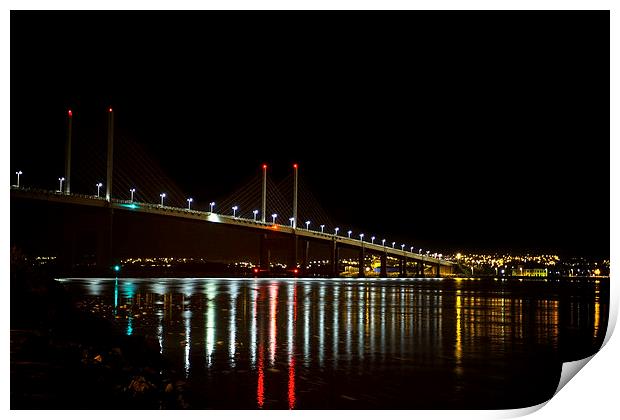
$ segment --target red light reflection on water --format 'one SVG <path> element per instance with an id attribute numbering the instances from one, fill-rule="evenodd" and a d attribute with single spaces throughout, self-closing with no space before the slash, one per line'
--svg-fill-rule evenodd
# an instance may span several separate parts
<path id="1" fill-rule="evenodd" d="M 296 400 L 295 393 L 295 359 L 296 358 L 292 357 L 289 363 L 289 372 L 288 393 L 288 397 L 289 409 L 294 409 Z"/>
<path id="2" fill-rule="evenodd" d="M 293 322 L 292 329 L 289 333 L 293 336 L 289 338 L 292 344 L 290 349 L 289 358 L 288 386 L 288 401 L 290 410 L 294 408 L 296 403 L 295 386 L 295 347 L 294 349 L 297 314 L 297 287 L 295 284 L 293 295 Z"/>
<path id="3" fill-rule="evenodd" d="M 258 408 L 262 408 L 264 403 L 264 359 L 263 348 L 261 345 L 259 350 L 258 367 L 258 373 L 257 396 L 257 400 Z"/>
<path id="4" fill-rule="evenodd" d="M 270 320 L 269 337 L 269 347 L 270 365 L 273 366 L 275 362 L 277 341 L 277 314 L 278 292 L 278 285 L 274 283 L 269 286 L 269 316 Z"/>

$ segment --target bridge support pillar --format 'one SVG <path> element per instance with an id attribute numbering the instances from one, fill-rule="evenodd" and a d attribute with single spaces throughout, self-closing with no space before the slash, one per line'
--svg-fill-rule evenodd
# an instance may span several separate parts
<path id="1" fill-rule="evenodd" d="M 365 252 L 364 247 L 363 245 L 360 249 L 359 255 L 358 266 L 358 277 L 365 277 L 365 273 L 364 269 L 365 263 Z"/>
<path id="2" fill-rule="evenodd" d="M 441 265 L 438 263 L 435 268 L 437 269 L 435 271 L 436 277 L 440 277 L 440 269 Z"/>
<path id="3" fill-rule="evenodd" d="M 309 240 L 302 240 L 301 244 L 302 252 L 302 263 L 301 272 L 305 274 L 306 273 L 308 272 L 309 254 L 309 247 L 310 243 Z"/>
<path id="4" fill-rule="evenodd" d="M 423 261 L 419 261 L 417 264 L 418 277 L 425 277 L 424 267 L 424 263 Z"/>
<path id="5" fill-rule="evenodd" d="M 298 239 L 297 235 L 293 234 L 290 248 L 289 253 L 287 257 L 287 268 L 289 269 L 293 269 L 297 268 Z"/>
<path id="6" fill-rule="evenodd" d="M 75 253 L 76 249 L 75 244 L 76 239 L 75 235 L 76 227 L 74 223 L 75 218 L 63 213 L 63 221 L 64 229 L 62 229 L 62 241 L 60 249 L 59 261 L 61 269 L 69 275 L 73 269 L 75 264 Z"/>
<path id="7" fill-rule="evenodd" d="M 260 238 L 259 249 L 259 267 L 269 270 L 270 268 L 270 250 L 268 245 L 268 241 L 267 234 L 261 234 Z"/>
<path id="8" fill-rule="evenodd" d="M 105 213 L 104 219 L 100 229 L 98 231 L 97 235 L 96 258 L 96 265 L 98 270 L 102 270 L 105 274 L 109 273 L 111 266 L 115 263 L 113 253 L 113 209 L 109 208 Z"/>
<path id="9" fill-rule="evenodd" d="M 381 256 L 381 262 L 380 260 L 381 266 L 380 271 L 380 275 L 382 278 L 386 278 L 387 276 L 387 254 L 385 251 Z"/>
<path id="10" fill-rule="evenodd" d="M 337 277 L 340 275 L 339 262 L 339 251 L 338 246 L 336 241 L 334 240 L 332 244 L 332 248 L 331 269 L 331 273 L 332 277 Z"/>
<path id="11" fill-rule="evenodd" d="M 404 256 L 399 259 L 399 276 L 402 277 L 406 276 L 406 266 L 405 268 L 406 261 Z"/>

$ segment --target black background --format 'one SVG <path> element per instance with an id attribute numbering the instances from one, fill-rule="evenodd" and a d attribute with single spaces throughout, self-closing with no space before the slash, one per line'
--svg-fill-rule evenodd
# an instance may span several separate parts
<path id="1" fill-rule="evenodd" d="M 196 198 L 197 205 L 225 195 L 256 173 L 261 163 L 268 162 L 275 178 L 286 176 L 293 162 L 299 162 L 302 176 L 322 205 L 339 224 L 409 244 L 444 251 L 473 251 L 554 252 L 609 257 L 609 12 L 14 12 L 11 16 L 11 171 L 24 170 L 24 183 L 52 189 L 64 165 L 65 111 L 72 108 L 83 137 L 105 138 L 106 107 L 114 107 L 118 131 L 140 143 L 182 189 Z"/>

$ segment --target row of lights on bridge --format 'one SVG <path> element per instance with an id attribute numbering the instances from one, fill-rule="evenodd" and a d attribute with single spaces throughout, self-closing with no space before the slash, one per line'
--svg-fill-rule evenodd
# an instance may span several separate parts
<path id="1" fill-rule="evenodd" d="M 66 179 L 63 177 L 59 177 L 59 192 L 63 193 L 63 183 Z M 20 177 L 23 173 L 21 170 L 14 173 L 17 175 L 17 188 L 20 188 Z M 94 185 L 97 187 L 97 193 L 96 197 L 100 198 L 100 190 L 103 185 L 104 184 L 100 182 Z M 160 193 L 160 206 L 164 207 L 164 200 L 166 197 L 166 193 Z M 134 202 L 135 187 L 129 190 L 130 194 L 130 202 Z M 239 209 L 237 205 L 231 207 L 233 214 L 233 218 L 237 218 L 236 214 Z M 194 200 L 191 197 L 186 200 L 188 204 L 188 210 L 191 210 L 191 205 Z M 216 202 L 209 202 L 210 209 L 209 212 L 213 213 Z M 271 215 L 274 226 L 278 216 L 277 212 Z M 253 221 L 257 221 L 258 210 L 253 210 Z M 340 228 L 335 226 L 333 236 L 338 236 Z M 305 221 L 306 230 L 310 230 L 309 227 L 312 221 Z M 364 233 L 359 233 L 359 239 L 363 244 Z M 324 233 L 325 224 L 320 224 L 321 233 Z M 293 227 L 294 217 L 289 218 L 291 228 Z M 353 232 L 350 229 L 347 233 L 349 240 Z M 374 244 L 376 237 L 372 235 L 371 240 L 371 244 Z M 442 258 L 442 254 L 432 254 L 437 258 Z M 392 249 L 395 249 L 396 242 L 392 241 Z M 414 247 L 410 245 L 410 252 L 414 253 Z M 417 253 L 421 256 L 423 250 L 420 248 Z M 405 244 L 401 244 L 401 250 L 404 252 Z M 382 246 L 385 246 L 386 239 L 382 239 Z M 262 168 L 266 169 L 267 165 L 263 163 Z M 293 166 L 296 170 L 299 166 L 295 164 Z M 430 251 L 426 251 L 427 257 L 430 253 Z M 69 116 L 71 116 L 71 111 L 69 111 Z"/>

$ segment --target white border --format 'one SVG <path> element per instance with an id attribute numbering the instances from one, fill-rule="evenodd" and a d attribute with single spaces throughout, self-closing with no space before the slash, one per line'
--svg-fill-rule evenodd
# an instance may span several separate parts
<path id="1" fill-rule="evenodd" d="M 200 1 L 178 0 L 173 2 L 157 0 L 146 2 L 131 0 L 117 0 L 80 2 L 75 0 L 45 1 L 20 1 L 10 0 L 3 3 L 7 6 L 0 22 L 0 44 L 2 63 L 3 82 L 0 88 L 0 96 L 3 100 L 0 118 L 5 148 L 9 148 L 10 128 L 9 123 L 10 101 L 9 49 L 10 43 L 10 10 L 46 10 L 69 9 L 124 10 L 132 9 L 179 10 L 187 9 L 240 10 L 280 9 L 297 10 L 388 10 L 392 9 L 441 10 L 610 10 L 611 32 L 611 140 L 611 162 L 618 162 L 618 109 L 617 105 L 618 91 L 617 76 L 619 69 L 617 64 L 618 30 L 617 1 L 554 1 L 550 0 L 526 1 L 411 1 L 397 0 L 371 1 L 367 0 L 263 1 Z M 540 410 L 536 411 L 531 417 L 550 419 L 563 418 L 606 418 L 617 414 L 617 385 L 618 363 L 615 359 L 620 347 L 617 337 L 610 340 L 607 334 L 605 346 L 580 373 Z M 293 415 L 297 418 L 323 416 L 353 416 L 365 418 L 388 415 L 392 418 L 410 418 L 414 417 L 433 418 L 503 418 L 526 413 L 526 409 L 519 411 L 395 411 L 324 412 L 310 411 L 289 413 L 285 411 L 233 411 L 187 412 L 184 416 L 216 416 L 223 419 L 242 417 L 275 418 Z M 9 249 L 9 189 L 5 188 L 2 195 L 3 227 L 0 240 L 5 251 Z M 4 290 L 5 313 L 3 319 L 7 339 L 3 348 L 3 377 L 8 378 L 9 295 L 7 286 Z M 134 412 L 63 411 L 59 413 L 65 418 L 78 418 L 86 416 L 106 416 L 122 417 L 136 416 Z M 611 165 L 611 197 L 610 215 L 619 215 L 617 179 L 619 174 L 618 165 Z M 614 329 L 617 318 L 619 291 L 612 274 L 610 331 Z M 618 227 L 617 218 L 611 217 L 611 261 L 618 261 Z M 10 170 L 9 153 L 2 153 L 0 159 L 6 185 L 10 185 Z M 11 416 L 28 418 L 43 414 L 47 416 L 56 412 L 43 413 L 20 411 L 11 411 Z M 9 383 L 5 379 L 4 408 L 9 409 Z M 148 412 L 149 416 L 164 418 L 172 414 L 164 412 Z M 7 263 L 4 279 L 7 285 L 9 268 Z"/>

